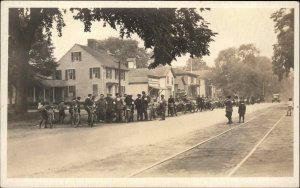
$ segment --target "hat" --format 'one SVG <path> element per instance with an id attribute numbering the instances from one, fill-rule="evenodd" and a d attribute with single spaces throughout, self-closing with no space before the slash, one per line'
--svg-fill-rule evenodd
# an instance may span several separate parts
<path id="1" fill-rule="evenodd" d="M 137 94 L 137 96 L 141 96 L 141 94 Z"/>
<path id="2" fill-rule="evenodd" d="M 145 94 L 145 91 L 142 91 L 142 94 Z"/>
<path id="3" fill-rule="evenodd" d="M 88 97 L 91 97 L 92 95 L 93 94 L 88 94 Z"/>
<path id="4" fill-rule="evenodd" d="M 77 97 L 78 100 L 82 99 L 80 98 L 82 97 Z"/>

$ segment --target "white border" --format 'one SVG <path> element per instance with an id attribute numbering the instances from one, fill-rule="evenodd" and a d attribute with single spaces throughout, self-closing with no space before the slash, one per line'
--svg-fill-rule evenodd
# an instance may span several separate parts
<path id="1" fill-rule="evenodd" d="M 214 1 L 210 2 L 180 1 L 167 2 L 159 1 L 134 1 L 130 2 L 120 1 L 86 2 L 80 1 L 35 1 L 31 2 L 25 1 L 5 1 L 1 3 L 1 94 L 1 187 L 65 187 L 155 187 L 243 187 L 254 187 L 258 186 L 263 187 L 298 187 L 299 183 L 299 110 L 299 20 L 299 2 L 272 2 L 268 1 L 258 2 L 219 2 Z M 8 68 L 7 64 L 8 56 L 8 7 L 58 7 L 62 8 L 79 7 L 107 7 L 140 8 L 145 7 L 149 8 L 166 7 L 197 7 L 220 8 L 295 8 L 295 49 L 294 100 L 295 104 L 294 117 L 294 177 L 282 178 L 237 178 L 233 177 L 229 178 L 222 177 L 218 178 L 129 178 L 87 178 L 77 179 L 69 178 L 65 179 L 61 178 L 57 179 L 45 178 L 6 178 L 7 138 L 7 73 Z"/>

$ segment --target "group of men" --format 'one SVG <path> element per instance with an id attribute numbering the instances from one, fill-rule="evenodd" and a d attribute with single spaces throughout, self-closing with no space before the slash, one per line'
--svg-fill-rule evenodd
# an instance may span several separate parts
<path id="1" fill-rule="evenodd" d="M 133 121 L 134 110 L 138 111 L 137 112 L 137 121 L 145 121 L 149 120 L 147 109 L 153 104 L 153 99 L 143 91 L 142 94 L 137 94 L 137 97 L 134 101 L 132 95 L 126 95 L 122 96 L 117 92 L 115 98 L 112 97 L 112 94 L 107 94 L 106 98 L 102 93 L 99 99 L 95 101 L 95 97 L 88 93 L 88 97 L 84 100 L 84 108 L 88 115 L 88 125 L 91 121 L 91 113 L 93 113 L 92 109 L 96 111 L 97 122 L 104 122 L 111 123 L 115 117 L 116 122 L 123 122 L 123 116 L 128 115 L 126 111 L 127 109 L 130 113 L 130 117 L 129 121 Z M 72 118 L 75 111 L 80 113 L 80 103 L 81 97 L 73 98 L 73 99 L 70 105 L 69 112 Z M 168 102 L 164 99 L 164 95 L 161 95 L 161 98 L 159 102 L 159 107 L 161 118 L 161 120 L 165 120 L 165 114 L 167 103 Z M 63 123 L 66 115 L 65 112 L 66 107 L 63 101 L 58 105 L 59 115 L 59 123 Z M 170 101 L 175 103 L 174 99 Z"/>
<path id="2" fill-rule="evenodd" d="M 231 100 L 231 96 L 228 96 L 225 102 L 225 109 L 226 113 L 225 115 L 228 119 L 228 120 L 227 124 L 231 124 L 233 123 L 232 120 L 233 104 L 233 100 Z M 239 119 L 239 123 L 241 123 L 241 120 L 244 124 L 245 115 L 246 111 L 246 107 L 244 99 L 242 98 L 239 103 L 238 107 Z"/>

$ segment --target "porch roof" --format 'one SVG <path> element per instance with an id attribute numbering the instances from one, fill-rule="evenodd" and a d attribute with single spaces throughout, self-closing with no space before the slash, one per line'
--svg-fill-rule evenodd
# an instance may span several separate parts
<path id="1" fill-rule="evenodd" d="M 67 86 L 67 82 L 64 80 L 52 80 L 48 79 L 50 80 L 44 79 L 37 79 L 38 84 L 42 85 L 42 86 L 51 88 L 52 86 L 52 88 L 55 87 L 65 87 Z"/>

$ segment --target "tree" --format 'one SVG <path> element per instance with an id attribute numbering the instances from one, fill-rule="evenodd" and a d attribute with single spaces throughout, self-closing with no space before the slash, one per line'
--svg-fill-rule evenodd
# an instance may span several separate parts
<path id="1" fill-rule="evenodd" d="M 209 68 L 206 63 L 202 58 L 189 58 L 187 61 L 185 67 L 184 65 L 184 70 L 190 71 L 191 70 L 202 70 L 207 69 Z"/>
<path id="2" fill-rule="evenodd" d="M 176 57 L 184 54 L 189 53 L 191 57 L 201 57 L 209 54 L 209 43 L 213 41 L 212 37 L 217 35 L 208 28 L 209 23 L 205 21 L 203 17 L 199 15 L 196 9 L 188 8 L 183 8 L 179 9 L 173 8 L 142 8 L 138 9 L 116 8 L 104 8 L 106 9 L 96 8 L 89 9 L 85 8 L 70 9 L 75 13 L 74 18 L 83 22 L 85 27 L 84 31 L 90 31 L 91 29 L 92 22 L 98 21 L 102 21 L 104 22 L 103 26 L 109 25 L 116 30 L 119 25 L 120 35 L 123 39 L 124 36 L 129 37 L 135 32 L 144 42 L 145 49 L 149 48 L 153 49 L 153 55 L 154 61 L 149 66 L 149 68 L 154 68 L 159 65 L 171 64 L 172 60 L 176 60 Z M 201 8 L 200 11 L 203 11 L 207 9 Z"/>
<path id="3" fill-rule="evenodd" d="M 39 62 L 37 58 L 32 65 L 32 67 L 29 63 L 32 57 L 37 57 L 40 53 L 36 53 L 39 48 L 41 44 L 40 42 L 44 43 L 46 37 L 49 43 L 52 35 L 51 30 L 54 21 L 56 24 L 56 28 L 60 36 L 61 34 L 61 28 L 65 25 L 62 17 L 62 13 L 59 9 L 55 8 L 49 8 L 45 9 L 41 8 L 32 8 L 28 9 L 20 8 L 9 8 L 9 62 L 11 67 L 9 77 L 10 81 L 14 80 L 16 89 L 16 112 L 21 113 L 26 112 L 27 108 L 27 98 L 28 82 L 30 79 L 31 67 L 35 71 L 34 67 L 41 71 L 38 66 L 44 67 L 51 66 L 51 59 Z"/>
<path id="4" fill-rule="evenodd" d="M 189 53 L 191 57 L 201 57 L 205 55 L 209 55 L 209 43 L 213 41 L 212 37 L 217 35 L 208 28 L 208 23 L 200 15 L 197 10 L 188 8 L 180 9 L 171 8 L 155 9 L 148 8 L 138 9 L 106 8 L 102 9 L 98 8 L 82 8 L 78 9 L 71 9 L 72 12 L 76 11 L 74 19 L 83 21 L 85 27 L 84 31 L 89 32 L 93 21 L 104 21 L 104 27 L 107 23 L 116 30 L 119 25 L 121 37 L 129 37 L 135 32 L 144 42 L 145 49 L 149 48 L 153 48 L 153 54 L 154 62 L 148 67 L 153 68 L 161 64 L 163 65 L 170 64 L 172 60 L 176 60 L 176 56 L 180 56 L 184 54 Z M 65 25 L 63 18 L 63 10 L 56 8 L 9 8 L 9 35 L 10 41 L 14 47 L 14 52 L 10 52 L 10 59 L 13 63 L 16 83 L 16 110 L 21 113 L 27 111 L 27 90 L 30 67 L 29 62 L 30 58 L 29 54 L 32 46 L 35 42 L 36 33 L 42 31 L 50 41 L 52 35 L 51 30 L 55 22 L 58 35 L 62 36 L 62 29 Z M 207 9 L 200 8 L 200 12 Z"/>
<path id="5" fill-rule="evenodd" d="M 250 44 L 245 44 L 247 45 L 242 45 L 238 48 L 229 48 L 221 51 L 215 61 L 215 66 L 212 71 L 211 78 L 212 81 L 217 87 L 222 89 L 224 95 L 232 95 L 237 94 L 240 96 L 255 96 L 266 95 L 271 94 L 274 90 L 278 89 L 278 83 L 274 82 L 274 76 L 272 70 L 272 65 L 271 61 L 268 57 L 259 56 L 259 51 L 254 45 Z"/>
<path id="6" fill-rule="evenodd" d="M 98 48 L 104 50 L 108 50 L 112 53 L 124 64 L 126 63 L 128 57 L 129 58 L 136 58 L 137 66 L 137 68 L 144 68 L 148 66 L 148 62 L 150 58 L 150 54 L 146 52 L 146 50 L 138 47 L 138 42 L 134 40 L 130 39 L 128 40 L 124 40 L 117 38 L 111 37 L 105 40 L 101 40 L 97 41 L 98 43 Z"/>
<path id="7" fill-rule="evenodd" d="M 273 67 L 273 71 L 277 76 L 278 74 L 279 81 L 283 79 L 284 75 L 287 77 L 291 71 L 291 69 L 294 69 L 294 9 L 289 9 L 281 8 L 281 9 L 272 14 L 271 17 L 275 23 L 275 33 L 277 33 L 277 44 L 273 44 L 273 55 L 272 59 Z"/>

